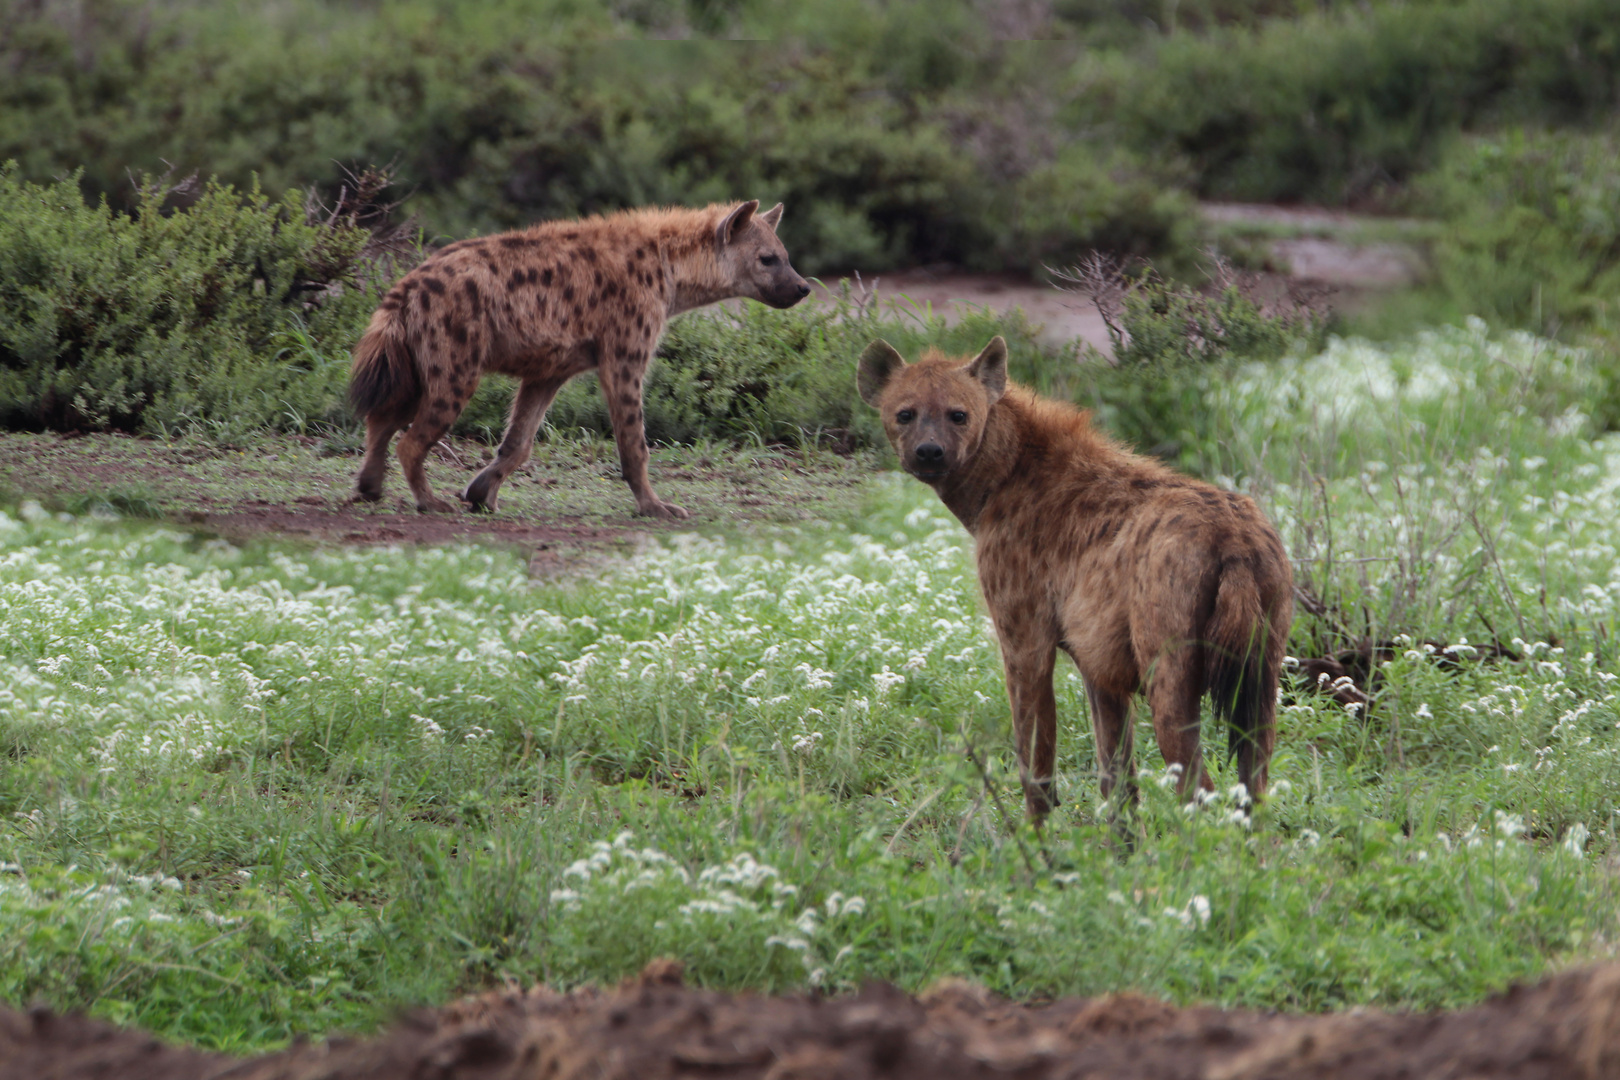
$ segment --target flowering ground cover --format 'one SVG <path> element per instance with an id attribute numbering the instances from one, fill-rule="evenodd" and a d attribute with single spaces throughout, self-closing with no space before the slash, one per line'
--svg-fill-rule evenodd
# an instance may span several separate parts
<path id="1" fill-rule="evenodd" d="M 1416 1009 L 1472 1003 L 1510 981 L 1613 952 L 1620 770 L 1614 626 L 1620 569 L 1612 531 L 1620 482 L 1620 437 L 1595 436 L 1581 410 L 1593 384 L 1581 352 L 1471 325 L 1384 347 L 1345 341 L 1211 385 L 1230 484 L 1255 492 L 1283 528 L 1305 592 L 1291 647 L 1302 658 L 1364 643 L 1371 705 L 1344 704 L 1297 675 L 1286 691 L 1271 800 L 1253 807 L 1218 758 L 1216 798 L 1180 806 L 1144 729 L 1134 851 L 1099 818 L 1084 697 L 1072 672 L 1060 669 L 1060 808 L 1043 838 L 1022 827 L 998 655 L 979 608 L 968 537 L 921 484 L 881 475 L 843 519 L 660 537 L 634 559 L 567 580 L 533 580 L 519 554 L 476 546 L 346 549 L 219 541 L 169 526 L 11 506 L 0 526 L 0 1000 L 81 1009 L 214 1049 L 272 1047 L 296 1033 L 372 1027 L 399 1009 L 502 983 L 613 981 L 661 955 L 681 957 L 691 982 L 725 988 L 851 987 L 878 977 L 913 990 L 954 974 L 1021 998 L 1132 988 L 1182 1001 L 1318 1011 L 1359 1003 Z"/>

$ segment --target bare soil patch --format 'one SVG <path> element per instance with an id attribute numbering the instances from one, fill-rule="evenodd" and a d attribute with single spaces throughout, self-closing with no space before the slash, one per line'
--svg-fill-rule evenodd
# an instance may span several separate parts
<path id="1" fill-rule="evenodd" d="M 916 998 L 883 984 L 840 998 L 738 996 L 684 987 L 677 964 L 664 960 L 616 990 L 497 992 L 412 1016 L 384 1035 L 364 1041 L 337 1039 L 252 1059 L 233 1059 L 160 1044 L 144 1035 L 83 1018 L 0 1010 L 0 1080 L 225 1078 L 236 1080 L 379 1080 L 407 1077 L 573 1080 L 577 1078 L 760 1077 L 781 1080 L 886 1077 L 938 1080 L 997 1077 L 1135 1080 L 1389 1080 L 1417 1077 L 1433 1080 L 1600 1080 L 1620 1073 L 1620 964 L 1566 972 L 1532 987 L 1515 988 L 1474 1008 L 1446 1014 L 1394 1014 L 1363 1010 L 1327 1016 L 1289 1016 L 1198 1007 L 1180 1009 L 1129 993 L 1033 1006 L 1006 1002 L 965 984 L 947 984 Z"/>
<path id="2" fill-rule="evenodd" d="M 1422 221 L 1364 215 L 1328 208 L 1209 202 L 1199 212 L 1221 239 L 1230 238 L 1253 250 L 1271 270 L 1265 276 L 1279 283 L 1290 279 L 1327 287 L 1335 294 L 1335 306 L 1345 310 L 1360 309 L 1390 291 L 1410 285 L 1420 276 L 1423 259 L 1415 243 L 1426 227 Z M 1026 277 L 1008 274 L 975 274 L 921 268 L 861 280 L 860 287 L 875 288 L 880 307 L 897 316 L 938 314 L 953 324 L 967 313 L 982 308 L 1001 315 L 1020 308 L 1048 342 L 1062 345 L 1077 339 L 1107 354 L 1112 348 L 1103 319 L 1088 299 Z"/>
<path id="3" fill-rule="evenodd" d="M 496 513 L 423 514 L 416 512 L 397 470 L 380 503 L 355 503 L 350 498 L 358 456 L 328 454 L 320 439 L 269 435 L 237 450 L 199 442 L 164 442 L 111 435 L 2 434 L 0 438 L 0 495 L 37 499 L 50 508 L 81 512 L 99 509 L 178 521 L 239 541 L 260 536 L 355 544 L 478 542 L 518 545 L 535 552 L 536 564 L 564 570 L 583 553 L 630 546 L 651 535 L 677 528 L 795 522 L 847 516 L 860 502 L 860 491 L 872 473 L 872 458 L 778 448 L 684 448 L 654 450 L 653 481 L 665 498 L 689 509 L 691 521 L 673 524 L 635 516 L 633 499 L 619 474 L 616 451 L 609 442 L 542 443 L 529 463 L 507 482 Z M 428 473 L 440 492 L 457 492 L 486 461 L 492 449 L 478 442 L 455 440 L 436 449 Z"/>

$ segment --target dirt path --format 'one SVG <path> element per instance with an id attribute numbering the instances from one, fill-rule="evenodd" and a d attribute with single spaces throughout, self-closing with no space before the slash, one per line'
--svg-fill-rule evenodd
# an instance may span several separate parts
<path id="1" fill-rule="evenodd" d="M 1218 247 L 1224 235 L 1262 252 L 1283 276 L 1332 287 L 1346 307 L 1360 306 L 1375 295 L 1413 283 L 1421 268 L 1421 256 L 1411 240 L 1425 228 L 1422 222 L 1407 219 L 1375 218 L 1334 209 L 1211 202 L 1200 207 L 1201 216 L 1214 228 Z M 1102 319 L 1089 300 L 1021 276 L 909 270 L 866 279 L 861 284 L 876 289 L 881 306 L 900 317 L 937 312 L 953 323 L 966 311 L 983 307 L 1000 314 L 1020 307 L 1032 322 L 1043 327 L 1042 338 L 1058 344 L 1078 339 L 1106 353 L 1112 348 Z M 828 288 L 837 290 L 843 279 L 829 279 Z"/>
<path id="2" fill-rule="evenodd" d="M 770 1080 L 862 1080 L 869 1077 L 933 1080 L 1003 1077 L 1132 1080 L 1448 1080 L 1606 1080 L 1620 1073 L 1620 964 L 1569 972 L 1454 1014 L 1413 1015 L 1366 1011 L 1304 1017 L 1171 1006 L 1127 993 L 1030 1007 L 1004 1002 L 964 984 L 948 984 L 917 999 L 882 984 L 843 998 L 735 996 L 683 987 L 677 965 L 664 960 L 615 991 L 495 993 L 413 1016 L 391 1032 L 364 1042 L 337 1040 L 241 1061 L 158 1044 L 146 1036 L 85 1019 L 0 1010 L 0 1080 L 190 1080 L 390 1080 L 413 1077 L 549 1080 L 761 1077 Z"/>
<path id="3" fill-rule="evenodd" d="M 983 308 L 1001 314 L 1020 307 L 1032 323 L 1042 326 L 1041 338 L 1054 343 L 1065 343 L 1077 338 L 1103 351 L 1112 348 L 1102 319 L 1090 302 L 1070 293 L 1016 275 L 966 274 L 935 274 L 921 269 L 882 275 L 863 281 L 866 286 L 876 288 L 879 303 L 885 312 L 902 319 L 938 313 L 954 324 L 967 311 Z"/>
<path id="4" fill-rule="evenodd" d="M 664 522 L 636 516 L 611 442 L 542 442 L 533 457 L 502 489 L 497 513 L 417 514 L 396 471 L 378 504 L 350 502 L 358 456 L 328 456 L 320 439 L 266 435 L 249 448 L 231 449 L 198 442 L 165 442 L 110 435 L 72 437 L 48 434 L 0 434 L 0 494 L 39 499 L 49 508 L 91 513 L 99 509 L 182 522 L 237 540 L 263 536 L 343 543 L 441 543 L 471 540 L 510 544 L 534 552 L 534 569 L 561 572 L 593 553 L 627 549 L 652 534 L 673 529 L 844 518 L 857 509 L 874 466 L 870 455 L 805 454 L 786 448 L 658 448 L 652 455 L 652 476 L 662 496 L 692 512 L 688 522 Z M 453 440 L 430 459 L 429 478 L 442 491 L 458 490 L 493 452 L 482 443 Z"/>

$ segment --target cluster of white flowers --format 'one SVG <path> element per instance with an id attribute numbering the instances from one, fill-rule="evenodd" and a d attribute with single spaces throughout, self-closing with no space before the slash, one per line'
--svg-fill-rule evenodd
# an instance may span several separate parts
<path id="1" fill-rule="evenodd" d="M 782 947 L 798 955 L 812 985 L 821 985 L 852 952 L 849 946 L 840 947 L 831 957 L 824 957 L 818 947 L 828 927 L 865 914 L 865 898 L 834 891 L 818 906 L 800 906 L 798 887 L 782 880 L 779 870 L 744 851 L 719 864 L 707 866 L 694 875 L 665 853 L 653 847 L 637 847 L 634 835 L 626 830 L 610 842 L 596 842 L 590 855 L 571 864 L 562 875 L 566 884 L 549 894 L 563 919 L 590 910 L 600 913 L 622 910 L 625 895 L 645 889 L 674 907 L 674 916 L 689 922 L 719 921 L 734 927 L 751 927 L 763 934 L 766 948 Z"/>

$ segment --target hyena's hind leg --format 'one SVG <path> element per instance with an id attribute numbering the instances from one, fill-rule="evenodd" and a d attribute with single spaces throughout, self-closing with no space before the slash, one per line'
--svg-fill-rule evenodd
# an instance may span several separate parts
<path id="1" fill-rule="evenodd" d="M 363 463 L 356 480 L 355 498 L 364 501 L 376 501 L 381 498 L 387 467 L 389 445 L 394 435 L 407 425 L 391 417 L 385 418 L 377 413 L 366 418 L 365 452 Z"/>
<path id="2" fill-rule="evenodd" d="M 418 510 L 424 512 L 452 513 L 458 509 L 457 505 L 434 495 L 426 477 L 425 460 L 429 451 L 447 433 L 479 382 L 475 374 L 471 379 L 447 391 L 433 390 L 424 398 L 416 416 L 399 442 L 397 452 L 406 479 L 415 497 Z M 446 392 L 450 394 L 449 398 L 434 395 Z"/>
<path id="3" fill-rule="evenodd" d="M 468 484 L 461 497 L 475 510 L 494 511 L 496 507 L 496 495 L 501 484 L 529 458 L 540 425 L 551 402 L 566 379 L 524 379 L 515 395 L 504 435 L 495 459 Z"/>

